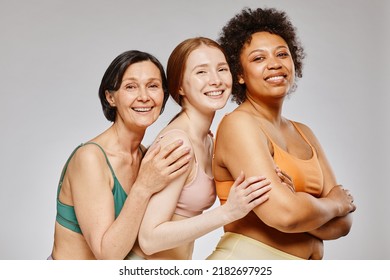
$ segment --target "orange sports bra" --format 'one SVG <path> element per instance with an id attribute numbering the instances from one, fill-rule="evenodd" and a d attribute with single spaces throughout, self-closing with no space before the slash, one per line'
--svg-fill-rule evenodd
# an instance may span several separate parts
<path id="1" fill-rule="evenodd" d="M 306 160 L 300 159 L 292 155 L 285 151 L 274 142 L 272 140 L 264 130 L 263 131 L 273 146 L 274 153 L 273 158 L 275 163 L 280 169 L 284 171 L 292 178 L 295 189 L 298 192 L 305 192 L 317 197 L 321 195 L 323 188 L 323 174 L 317 155 L 315 148 L 310 143 L 306 137 L 297 125 L 296 123 L 291 121 L 297 131 L 310 146 L 312 150 L 312 157 Z M 218 196 L 222 203 L 226 202 L 233 181 L 216 181 L 216 187 Z"/>
<path id="2" fill-rule="evenodd" d="M 174 213 L 182 216 L 189 217 L 195 216 L 201 214 L 205 210 L 209 208 L 214 204 L 216 197 L 216 193 L 214 179 L 206 174 L 203 169 L 199 168 L 199 164 L 195 156 L 196 173 L 193 180 L 189 183 L 183 187 L 181 193 L 177 202 L 177 205 Z M 160 138 L 172 132 L 178 132 L 186 134 L 183 130 L 177 129 L 172 129 L 163 134 Z"/>

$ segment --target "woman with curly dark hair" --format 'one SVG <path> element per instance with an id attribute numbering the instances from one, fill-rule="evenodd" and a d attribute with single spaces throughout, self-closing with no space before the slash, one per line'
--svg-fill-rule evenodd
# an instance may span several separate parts
<path id="1" fill-rule="evenodd" d="M 253 9 L 245 8 L 225 25 L 219 40 L 226 53 L 233 77 L 233 98 L 239 105 L 233 112 L 225 116 L 220 123 L 216 137 L 213 171 L 219 198 L 223 205 L 235 178 L 243 171 L 246 176 L 262 174 L 270 180 L 272 188 L 269 192 L 269 199 L 241 219 L 224 226 L 225 232 L 215 250 L 207 259 L 321 259 L 323 255 L 323 240 L 337 239 L 349 233 L 352 223 L 351 213 L 356 210 L 351 193 L 338 184 L 319 142 L 309 127 L 301 123 L 289 120 L 282 115 L 283 104 L 287 95 L 296 89 L 295 79 L 302 77 L 302 63 L 304 52 L 296 34 L 296 30 L 285 13 L 274 9 Z M 277 166 L 289 176 L 277 176 L 274 171 Z"/>

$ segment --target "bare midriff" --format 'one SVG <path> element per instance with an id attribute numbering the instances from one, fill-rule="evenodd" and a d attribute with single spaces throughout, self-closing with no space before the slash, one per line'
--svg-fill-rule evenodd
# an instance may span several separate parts
<path id="1" fill-rule="evenodd" d="M 282 251 L 304 259 L 322 259 L 323 255 L 323 241 L 307 233 L 285 233 L 268 226 L 261 221 L 253 211 L 248 214 L 248 215 L 241 219 L 229 224 L 224 227 L 225 232 L 231 232 L 244 235 L 251 238 Z"/>

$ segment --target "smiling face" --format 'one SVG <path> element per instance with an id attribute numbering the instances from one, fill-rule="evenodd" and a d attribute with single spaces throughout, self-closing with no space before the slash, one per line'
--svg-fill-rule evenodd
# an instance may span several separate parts
<path id="1" fill-rule="evenodd" d="M 250 43 L 245 45 L 241 53 L 240 58 L 242 69 L 242 73 L 239 77 L 239 83 L 246 85 L 247 91 L 247 95 L 252 98 L 256 99 L 260 96 L 276 97 L 277 98 L 285 97 L 294 84 L 295 73 L 294 64 L 287 44 L 282 37 L 266 32 L 257 32 L 252 35 L 252 39 Z"/>
<path id="2" fill-rule="evenodd" d="M 162 80 L 160 72 L 157 66 L 150 61 L 144 61 L 132 64 L 126 69 L 119 89 L 114 92 L 106 92 L 106 97 L 111 106 L 117 108 L 116 122 L 122 122 L 131 127 L 135 126 L 145 128 L 145 129 L 158 119 L 163 103 L 164 94 L 162 86 Z"/>
<path id="3" fill-rule="evenodd" d="M 215 111 L 224 107 L 231 93 L 232 81 L 232 77 L 224 55 L 219 48 L 202 45 L 200 47 L 191 52 L 187 59 L 181 87 L 179 91 L 183 98 L 183 106 L 193 106 L 198 108 L 198 110 L 215 112 Z"/>

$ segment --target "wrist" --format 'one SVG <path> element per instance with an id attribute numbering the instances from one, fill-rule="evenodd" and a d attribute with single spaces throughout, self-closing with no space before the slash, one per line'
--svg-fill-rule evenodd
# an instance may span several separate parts
<path id="1" fill-rule="evenodd" d="M 151 190 L 151 188 L 149 188 L 145 185 L 139 182 L 135 181 L 130 191 L 132 193 L 141 199 L 149 200 L 152 195 L 154 194 Z"/>
<path id="2" fill-rule="evenodd" d="M 330 198 L 325 198 L 334 206 L 328 209 L 334 209 L 333 212 L 333 217 L 338 217 L 342 215 L 342 205 L 339 204 L 341 203 L 337 203 L 339 202 Z"/>
<path id="3" fill-rule="evenodd" d="M 219 207 L 221 212 L 220 217 L 222 217 L 222 219 L 223 225 L 225 225 L 233 222 L 237 219 L 235 217 L 234 219 L 232 212 L 231 214 L 230 208 L 227 202 Z"/>

